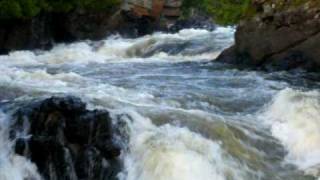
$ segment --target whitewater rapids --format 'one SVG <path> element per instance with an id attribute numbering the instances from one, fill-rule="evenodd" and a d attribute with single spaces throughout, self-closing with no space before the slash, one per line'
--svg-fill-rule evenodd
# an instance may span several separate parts
<path id="1" fill-rule="evenodd" d="M 174 34 L 156 33 L 135 39 L 128 39 L 115 35 L 98 42 L 86 41 L 69 44 L 59 44 L 49 51 L 17 51 L 0 57 L 0 180 L 10 180 L 41 179 L 35 166 L 29 160 L 14 154 L 12 150 L 13 143 L 8 139 L 8 128 L 11 118 L 7 110 L 8 104 L 14 107 L 17 102 L 56 95 L 72 95 L 80 97 L 89 104 L 89 108 L 107 109 L 112 113 L 115 125 L 119 121 L 125 122 L 124 136 L 129 137 L 125 149 L 122 153 L 123 170 L 118 176 L 119 180 L 272 180 L 304 180 L 315 179 L 320 176 L 320 100 L 319 83 L 313 79 L 319 79 L 318 75 L 299 71 L 270 73 L 245 70 L 238 70 L 231 66 L 212 61 L 222 50 L 233 43 L 234 27 L 219 27 L 213 31 L 197 29 L 186 29 Z M 114 118 L 125 113 L 122 119 Z"/>

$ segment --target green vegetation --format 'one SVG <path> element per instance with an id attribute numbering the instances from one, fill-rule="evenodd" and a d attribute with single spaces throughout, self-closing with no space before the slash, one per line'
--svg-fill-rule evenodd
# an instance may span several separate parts
<path id="1" fill-rule="evenodd" d="M 250 7 L 251 3 L 251 0 L 222 0 L 218 1 L 212 0 L 205 0 L 206 4 L 208 5 L 206 9 L 209 13 L 213 15 L 217 23 L 226 24 L 234 24 L 238 22 L 244 15 Z"/>
<path id="2" fill-rule="evenodd" d="M 121 2 L 121 0 L 0 0 L 0 19 L 24 18 L 29 18 L 33 17 L 37 15 L 41 12 L 68 12 L 74 9 L 81 9 L 98 11 L 107 10 L 115 6 L 118 6 Z"/>
<path id="3" fill-rule="evenodd" d="M 259 7 L 259 3 L 253 4 L 253 0 L 184 0 L 183 7 L 183 11 L 185 16 L 189 16 L 192 9 L 206 14 L 212 16 L 215 21 L 220 24 L 225 25 L 230 25 L 238 23 L 241 19 L 246 18 L 250 18 L 258 13 L 262 13 L 261 10 L 262 6 Z M 291 0 L 287 1 L 281 0 L 267 0 L 263 1 L 259 1 L 264 5 L 269 4 L 276 11 L 281 11 L 302 6 L 308 4 L 308 7 L 313 8 L 317 7 L 320 8 L 320 0 Z"/>
<path id="4" fill-rule="evenodd" d="M 188 15 L 189 14 L 191 9 L 195 9 L 206 14 L 212 15 L 217 24 L 218 23 L 220 24 L 227 25 L 236 24 L 240 19 L 244 17 L 247 12 L 252 10 L 251 0 L 196 0 L 198 1 L 192 0 L 185 0 L 183 4 L 184 15 Z"/>
<path id="5" fill-rule="evenodd" d="M 290 9 L 294 9 L 294 8 L 302 6 L 308 4 L 309 8 L 319 8 L 320 6 L 320 1 L 318 0 L 299 0 L 283 1 L 271 0 L 267 0 L 263 3 L 268 4 L 273 4 L 274 8 L 276 11 L 280 11 Z"/>
<path id="6" fill-rule="evenodd" d="M 120 4 L 124 0 L 0 0 L 0 19 L 21 18 L 30 18 L 35 16 L 42 12 L 68 12 L 77 9 L 81 9 L 97 11 L 109 10 L 111 8 Z M 217 23 L 225 25 L 229 25 L 236 24 L 241 18 L 254 16 L 257 13 L 255 8 L 252 4 L 252 0 L 183 0 L 183 11 L 185 16 L 189 16 L 192 9 L 212 16 Z M 281 10 L 302 5 L 306 3 L 311 3 L 310 7 L 320 6 L 320 0 L 293 0 L 287 1 L 271 0 L 267 0 L 263 2 L 275 5 L 277 10 Z"/>

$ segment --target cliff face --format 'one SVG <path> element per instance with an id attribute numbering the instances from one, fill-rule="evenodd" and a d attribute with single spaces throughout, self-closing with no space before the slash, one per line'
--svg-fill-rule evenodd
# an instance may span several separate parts
<path id="1" fill-rule="evenodd" d="M 0 20 L 0 54 L 5 53 L 11 50 L 30 49 L 38 48 L 43 49 L 50 48 L 54 42 L 67 42 L 84 39 L 99 39 L 104 37 L 109 33 L 116 29 L 120 20 L 112 20 L 112 16 L 114 12 L 110 13 L 101 12 L 97 13 L 78 11 L 74 11 L 69 13 L 60 13 L 58 14 L 44 13 L 30 19 L 20 19 Z"/>
<path id="2" fill-rule="evenodd" d="M 148 19 L 153 22 L 159 27 L 163 29 L 164 28 L 168 27 L 175 23 L 179 18 L 181 15 L 181 9 L 183 0 L 125 0 L 123 4 L 122 9 L 123 11 L 128 12 L 134 16 L 140 18 L 144 18 Z"/>
<path id="3" fill-rule="evenodd" d="M 32 49 L 38 48 L 41 49 L 47 49 L 51 47 L 54 42 L 68 42 L 87 39 L 96 40 L 103 39 L 108 35 L 114 33 L 119 33 L 125 36 L 138 36 L 150 33 L 161 26 L 166 26 L 179 18 L 180 14 L 180 7 L 183 0 L 124 0 L 121 6 L 115 7 L 106 11 L 91 11 L 76 9 L 66 12 L 43 12 L 31 18 L 25 19 L 0 19 L 0 55 L 13 50 Z"/>
<path id="4" fill-rule="evenodd" d="M 270 69 L 285 70 L 301 67 L 310 70 L 316 70 L 320 65 L 320 9 L 319 2 L 311 0 L 291 1 L 256 0 L 253 2 L 257 14 L 252 18 L 242 21 L 237 28 L 235 39 L 235 45 L 225 51 L 218 57 L 218 61 L 220 61 L 237 64 L 241 64 Z"/>

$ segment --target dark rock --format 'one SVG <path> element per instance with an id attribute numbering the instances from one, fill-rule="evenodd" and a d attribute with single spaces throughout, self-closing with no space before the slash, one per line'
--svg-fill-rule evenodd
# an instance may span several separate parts
<path id="1" fill-rule="evenodd" d="M 215 29 L 216 27 L 211 18 L 204 16 L 196 16 L 186 19 L 179 20 L 167 30 L 174 33 L 179 31 L 183 29 L 193 28 L 196 29 L 205 29 L 211 31 Z"/>
<path id="2" fill-rule="evenodd" d="M 59 42 L 64 42 L 90 39 L 91 40 L 100 40 L 106 37 L 111 33 L 117 30 L 120 25 L 121 14 L 117 12 L 117 10 L 108 11 L 104 12 L 89 12 L 81 10 L 76 10 L 69 13 L 61 14 L 52 14 L 53 23 L 52 24 L 54 41 Z"/>
<path id="3" fill-rule="evenodd" d="M 50 180 L 104 180 L 115 179 L 121 167 L 117 157 L 120 155 L 120 147 L 114 142 L 113 133 L 113 128 L 109 114 L 107 111 L 98 110 L 90 111 L 86 109 L 86 104 L 82 102 L 79 98 L 71 97 L 53 97 L 42 101 L 34 102 L 18 110 L 15 115 L 17 121 L 12 125 L 11 138 L 16 140 L 16 144 L 15 149 L 16 153 L 26 156 L 37 165 L 39 171 L 44 178 Z"/>
<path id="4" fill-rule="evenodd" d="M 16 50 L 46 49 L 50 49 L 53 46 L 54 42 L 69 42 L 88 39 L 96 40 L 104 38 L 109 34 L 115 31 L 118 26 L 118 17 L 115 11 L 101 12 L 86 12 L 77 10 L 67 13 L 44 13 L 30 19 L 26 19 L 20 20 L 21 19 L 0 20 L 0 54 L 8 53 L 9 51 Z"/>
<path id="5" fill-rule="evenodd" d="M 167 42 L 167 43 L 156 45 L 149 49 L 145 51 L 143 55 L 142 53 L 142 57 L 149 57 L 153 55 L 161 52 L 165 52 L 167 54 L 172 55 L 176 55 L 180 53 L 184 54 L 183 53 L 184 50 L 191 46 L 190 43 L 186 42 L 178 42 L 180 43 L 172 42 Z"/>
<path id="6" fill-rule="evenodd" d="M 180 13 L 181 0 L 173 0 L 175 1 L 158 2 L 151 10 L 144 5 L 151 4 L 140 1 L 136 1 L 134 6 L 128 9 L 118 6 L 110 10 L 102 11 L 94 11 L 79 9 L 75 9 L 70 12 L 65 13 L 61 12 L 57 13 L 47 12 L 40 14 L 35 17 L 27 19 L 20 19 L 0 20 L 0 54 L 5 54 L 15 50 L 50 49 L 55 43 L 79 41 L 80 40 L 100 40 L 107 37 L 108 35 L 118 33 L 126 37 L 136 37 L 146 35 L 158 30 L 166 29 L 166 26 L 162 27 L 161 21 L 170 21 L 168 20 L 161 20 L 160 15 L 165 16 L 172 11 L 164 11 L 168 8 L 174 8 L 178 14 L 174 15 L 174 20 L 169 20 L 173 22 L 179 17 Z M 196 18 L 189 21 L 182 22 L 174 27 L 176 30 L 183 27 L 188 28 L 188 27 L 201 28 L 206 27 L 210 28 L 213 26 L 205 20 L 198 18 Z M 147 14 L 137 15 L 136 11 L 142 8 L 142 12 L 148 12 Z"/>
<path id="7" fill-rule="evenodd" d="M 149 17 L 145 16 L 139 17 L 129 11 L 122 11 L 121 14 L 120 18 L 118 20 L 119 23 L 117 27 L 116 32 L 120 34 L 125 37 L 134 38 L 145 35 L 150 34 L 156 30 L 157 30 L 157 22 L 153 19 Z"/>
<path id="8" fill-rule="evenodd" d="M 138 17 L 130 12 L 122 11 L 118 9 L 110 12 L 89 12 L 77 10 L 67 13 L 50 13 L 42 14 L 30 19 L 20 20 L 13 19 L 7 20 L 0 20 L 0 54 L 5 54 L 15 50 L 49 49 L 56 43 L 77 41 L 90 39 L 91 40 L 100 40 L 105 38 L 109 35 L 118 33 L 125 37 L 137 37 L 152 33 L 158 28 L 158 22 L 149 17 Z"/>
<path id="9" fill-rule="evenodd" d="M 36 48 L 47 49 L 52 46 L 52 38 L 50 35 L 50 30 L 47 24 L 50 23 L 46 16 L 39 15 L 38 17 L 33 19 L 27 20 L 0 20 L 0 54 L 6 53 L 11 50 L 28 49 Z"/>
<path id="10" fill-rule="evenodd" d="M 320 10 L 301 7 L 296 7 L 298 8 L 287 10 L 266 12 L 258 15 L 251 19 L 241 22 L 237 29 L 235 36 L 235 45 L 231 48 L 223 52 L 217 59 L 218 61 L 236 64 L 244 64 L 257 67 L 261 67 L 269 69 L 280 70 L 286 70 L 298 68 L 303 68 L 309 70 L 315 70 L 315 67 L 320 67 L 320 20 L 317 15 Z"/>

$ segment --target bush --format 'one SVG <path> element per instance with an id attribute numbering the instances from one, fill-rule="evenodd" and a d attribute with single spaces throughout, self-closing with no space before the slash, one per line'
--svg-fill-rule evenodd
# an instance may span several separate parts
<path id="1" fill-rule="evenodd" d="M 206 11 L 213 15 L 217 23 L 224 24 L 235 24 L 244 16 L 247 11 L 247 10 L 251 5 L 251 0 L 222 0 L 218 1 L 210 0 L 205 0 L 206 4 Z"/>
<path id="2" fill-rule="evenodd" d="M 109 9 L 120 4 L 121 4 L 121 0 L 78 0 L 78 6 L 82 7 L 82 8 L 94 10 L 102 10 Z"/>
<path id="3" fill-rule="evenodd" d="M 188 16 L 188 12 L 190 12 L 190 9 L 197 9 L 207 14 L 208 15 L 212 16 L 216 23 L 226 25 L 236 24 L 248 11 L 248 10 L 251 6 L 251 0 L 197 0 L 199 1 L 191 0 L 185 0 L 183 4 L 183 10 L 184 14 Z"/>
<path id="4" fill-rule="evenodd" d="M 37 15 L 41 12 L 68 12 L 73 10 L 77 8 L 86 9 L 84 10 L 94 11 L 109 10 L 115 6 L 118 6 L 121 2 L 121 0 L 0 0 L 0 19 L 24 18 L 29 18 L 33 17 Z"/>
<path id="5" fill-rule="evenodd" d="M 0 3 L 0 17 L 5 18 L 18 17 L 18 18 L 22 17 L 22 10 L 20 4 L 18 2 L 10 0 L 2 0 Z"/>
<path id="6" fill-rule="evenodd" d="M 40 6 L 40 2 L 37 0 L 18 0 L 17 2 L 19 3 L 21 8 L 23 18 L 24 17 L 31 17 L 37 15 L 40 11 L 41 10 Z"/>

